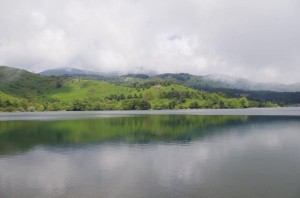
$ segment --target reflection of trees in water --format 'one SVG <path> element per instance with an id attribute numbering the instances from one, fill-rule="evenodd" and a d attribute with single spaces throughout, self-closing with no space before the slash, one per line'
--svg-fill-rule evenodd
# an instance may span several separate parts
<path id="1" fill-rule="evenodd" d="M 13 152 L 24 151 L 38 145 L 82 145 L 90 143 L 105 142 L 147 143 L 152 142 L 187 142 L 195 139 L 204 138 L 210 135 L 217 134 L 221 131 L 220 128 L 231 127 L 237 126 L 243 123 L 260 122 L 269 122 L 273 120 L 278 121 L 284 119 L 281 117 L 272 117 L 272 119 L 265 117 L 229 116 L 204 116 L 182 115 L 152 115 L 150 116 L 126 117 L 98 119 L 82 120 L 52 121 L 43 122 L 37 121 L 14 121 L 0 122 L 0 154 L 4 154 Z"/>

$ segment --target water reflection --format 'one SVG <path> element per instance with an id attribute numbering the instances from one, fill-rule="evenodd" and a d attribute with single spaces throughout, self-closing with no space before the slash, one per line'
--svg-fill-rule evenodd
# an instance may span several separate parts
<path id="1" fill-rule="evenodd" d="M 27 150 L 39 145 L 56 145 L 54 146 L 80 145 L 92 143 L 107 142 L 145 143 L 156 142 L 188 142 L 194 139 L 201 138 L 212 134 L 209 128 L 233 125 L 247 121 L 247 116 L 190 116 L 169 115 L 161 116 L 158 115 L 154 116 L 144 116 L 134 117 L 112 118 L 101 119 L 79 120 L 55 121 L 14 121 L 0 122 L 0 155 Z"/>
<path id="2" fill-rule="evenodd" d="M 14 125 L 10 123 L 1 123 L 1 146 L 4 138 L 8 141 L 2 152 L 7 155 L 0 158 L 0 197 L 174 197 L 299 197 L 300 170 L 300 151 L 300 118 L 294 117 L 250 117 L 214 116 L 210 117 L 202 116 L 147 116 L 133 118 L 118 118 L 98 120 L 45 122 L 18 122 Z M 20 140 L 15 136 L 23 134 L 16 129 L 23 130 L 25 140 Z M 18 155 L 9 153 L 23 150 Z M 21 143 L 23 147 L 13 147 Z M 32 134 L 33 140 L 29 141 Z"/>

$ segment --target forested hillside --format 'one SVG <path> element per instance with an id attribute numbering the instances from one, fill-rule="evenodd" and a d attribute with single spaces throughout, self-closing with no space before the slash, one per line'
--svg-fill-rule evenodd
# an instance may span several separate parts
<path id="1" fill-rule="evenodd" d="M 0 69 L 0 91 L 18 98 L 24 98 L 32 100 L 40 95 L 45 93 L 50 90 L 60 87 L 62 82 L 62 78 L 56 77 L 49 77 L 36 74 L 23 70 L 9 67 L 5 67 L 1 66 Z"/>
<path id="2" fill-rule="evenodd" d="M 261 102 L 249 100 L 245 97 L 231 97 L 226 94 L 218 92 L 212 93 L 194 89 L 173 79 L 154 78 L 150 78 L 145 75 L 130 75 L 119 77 L 115 83 L 96 80 L 88 80 L 73 78 L 69 78 L 50 76 L 44 76 L 28 72 L 23 70 L 6 67 L 0 67 L 1 84 L 0 89 L 0 111 L 54 111 L 63 110 L 74 111 L 91 110 L 135 110 L 158 109 L 185 109 L 190 108 L 194 109 L 203 108 L 246 108 L 255 106 L 260 107 L 272 107 L 277 105 L 269 102 Z"/>

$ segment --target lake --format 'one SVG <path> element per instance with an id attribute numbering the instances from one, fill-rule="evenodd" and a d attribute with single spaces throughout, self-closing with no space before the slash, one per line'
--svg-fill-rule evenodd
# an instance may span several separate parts
<path id="1" fill-rule="evenodd" d="M 0 113 L 0 198 L 68 197 L 72 198 L 83 197 L 120 197 L 125 198 L 176 197 L 233 198 L 264 197 L 277 198 L 300 197 L 300 108 L 280 108 L 274 109 L 212 110 L 145 111 L 78 112 L 5 113 Z"/>

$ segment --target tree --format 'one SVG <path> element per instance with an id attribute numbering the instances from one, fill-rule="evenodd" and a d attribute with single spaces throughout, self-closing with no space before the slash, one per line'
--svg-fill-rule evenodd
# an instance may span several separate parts
<path id="1" fill-rule="evenodd" d="M 195 102 L 190 103 L 189 108 L 194 109 L 199 109 L 200 107 L 199 102 L 197 101 L 193 101 Z"/>
<path id="2" fill-rule="evenodd" d="M 75 101 L 74 99 L 72 106 L 72 110 L 77 111 L 79 111 L 90 110 L 89 105 L 87 102 L 87 101 L 80 99 L 76 99 Z"/>
<path id="3" fill-rule="evenodd" d="M 142 100 L 139 105 L 139 109 L 142 110 L 147 110 L 151 109 L 151 105 L 148 101 L 144 100 Z"/>
<path id="4" fill-rule="evenodd" d="M 240 100 L 240 103 L 243 108 L 249 108 L 249 104 L 248 100 L 244 97 L 243 96 Z"/>
<path id="5" fill-rule="evenodd" d="M 177 102 L 174 100 L 173 100 L 169 102 L 168 107 L 170 109 L 174 109 L 176 106 Z"/>
<path id="6" fill-rule="evenodd" d="M 152 100 L 154 97 L 151 91 L 148 91 L 144 93 L 143 98 L 143 99 L 148 100 Z"/>
<path id="7" fill-rule="evenodd" d="M 57 88 L 61 88 L 62 87 L 62 83 L 59 81 L 57 81 L 55 87 Z"/>

